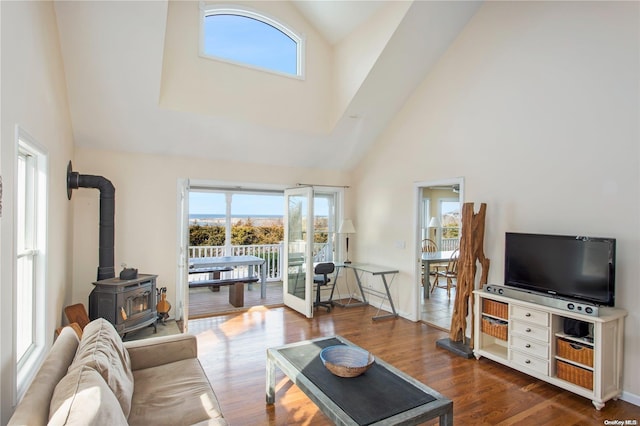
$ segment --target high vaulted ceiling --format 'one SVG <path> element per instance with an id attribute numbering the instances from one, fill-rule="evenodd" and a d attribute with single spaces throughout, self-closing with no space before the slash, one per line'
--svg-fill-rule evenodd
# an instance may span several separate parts
<path id="1" fill-rule="evenodd" d="M 191 84 L 191 78 L 179 78 L 180 72 L 170 72 L 170 51 L 165 44 L 171 42 L 168 26 L 173 21 L 170 14 L 186 3 L 172 4 L 166 1 L 55 1 L 75 142 L 79 146 L 101 149 L 211 158 L 220 161 L 231 160 L 257 164 L 338 169 L 346 170 L 354 167 L 480 6 L 480 2 L 420 1 L 399 3 L 366 1 L 307 1 L 279 2 L 293 10 L 308 27 L 302 29 L 308 36 L 307 50 L 320 45 L 311 37 L 317 34 L 324 39 L 324 49 L 334 56 L 323 62 L 332 64 L 329 74 L 343 66 L 341 79 L 357 83 L 349 91 L 334 87 L 318 90 L 317 109 L 299 105 L 280 105 L 281 97 L 277 95 L 281 82 L 274 80 L 272 88 L 275 93 L 255 109 L 250 98 L 234 107 L 233 91 L 227 95 L 217 89 L 243 83 L 232 80 L 242 71 L 216 72 L 235 65 L 220 64 L 207 68 L 208 76 L 217 88 L 209 93 L 203 83 L 202 96 L 210 104 L 192 105 L 179 96 L 184 91 L 180 85 Z M 342 59 L 336 54 L 350 44 L 351 51 L 359 51 L 355 33 L 369 31 L 368 40 L 377 40 L 378 45 L 365 46 L 377 56 L 347 66 L 349 58 Z M 307 70 L 307 79 L 293 83 L 301 88 L 315 83 L 313 70 Z M 184 53 L 199 64 L 197 46 L 184 46 Z M 314 106 L 314 97 L 301 94 L 300 98 Z M 391 14 L 384 8 L 394 8 L 397 20 L 385 17 Z M 314 63 L 313 52 L 307 52 L 307 66 Z M 336 75 L 319 76 L 327 81 L 336 81 Z M 251 8 L 261 7 L 261 2 L 249 2 Z M 278 111 L 285 111 L 287 120 L 281 120 Z M 197 26 L 199 15 L 189 19 Z M 261 88 L 271 85 L 260 80 Z M 255 79 L 264 78 L 254 73 Z"/>

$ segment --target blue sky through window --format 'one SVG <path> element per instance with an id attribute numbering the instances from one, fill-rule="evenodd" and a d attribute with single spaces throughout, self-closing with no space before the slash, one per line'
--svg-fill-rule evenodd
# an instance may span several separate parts
<path id="1" fill-rule="evenodd" d="M 240 63 L 298 76 L 297 61 L 297 43 L 287 35 L 278 29 L 264 22 L 245 16 L 229 14 L 215 14 L 204 17 L 204 51 L 206 55 L 214 56 Z"/>
<path id="2" fill-rule="evenodd" d="M 233 194 L 232 201 L 232 216 L 284 215 L 284 195 L 235 194 Z M 226 211 L 226 197 L 224 193 L 202 192 L 191 191 L 189 195 L 189 213 L 199 215 L 209 214 L 216 215 L 224 215 Z M 327 200 L 321 198 L 316 200 L 315 207 L 315 216 L 328 216 L 329 206 Z"/>

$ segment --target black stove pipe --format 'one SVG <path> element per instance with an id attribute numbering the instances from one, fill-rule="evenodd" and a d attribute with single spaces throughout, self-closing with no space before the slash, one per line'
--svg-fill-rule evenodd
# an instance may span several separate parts
<path id="1" fill-rule="evenodd" d="M 109 180 L 101 176 L 87 175 L 83 175 L 72 171 L 72 164 L 70 160 L 67 169 L 67 191 L 68 199 L 71 200 L 72 189 L 83 188 L 97 188 L 100 192 L 99 256 L 99 263 L 97 275 L 98 281 L 115 277 L 114 242 L 115 191 L 115 188 Z"/>

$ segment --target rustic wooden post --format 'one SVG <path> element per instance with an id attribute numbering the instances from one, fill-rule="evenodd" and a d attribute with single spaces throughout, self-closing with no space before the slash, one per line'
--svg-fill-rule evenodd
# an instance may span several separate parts
<path id="1" fill-rule="evenodd" d="M 460 249 L 458 261 L 458 274 L 456 286 L 456 294 L 450 330 L 450 341 L 464 343 L 466 333 L 467 315 L 471 314 L 471 324 L 473 324 L 473 300 L 472 293 L 475 287 L 476 261 L 480 262 L 482 269 L 480 281 L 480 289 L 487 283 L 490 260 L 485 257 L 483 249 L 486 209 L 486 204 L 482 203 L 478 213 L 474 215 L 473 203 L 464 203 L 462 211 L 462 233 L 460 241 Z M 473 328 L 472 326 L 470 347 L 473 348 Z"/>

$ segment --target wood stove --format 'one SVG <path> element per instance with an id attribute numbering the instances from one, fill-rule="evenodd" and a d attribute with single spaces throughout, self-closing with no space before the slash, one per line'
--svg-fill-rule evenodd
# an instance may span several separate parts
<path id="1" fill-rule="evenodd" d="M 156 281 L 157 275 L 139 274 L 136 279 L 124 280 L 117 278 L 110 278 L 97 281 L 93 283 L 95 287 L 89 297 L 89 316 L 91 320 L 102 317 L 112 323 L 120 335 L 153 324 L 155 332 L 155 323 L 157 319 L 156 304 Z"/>

